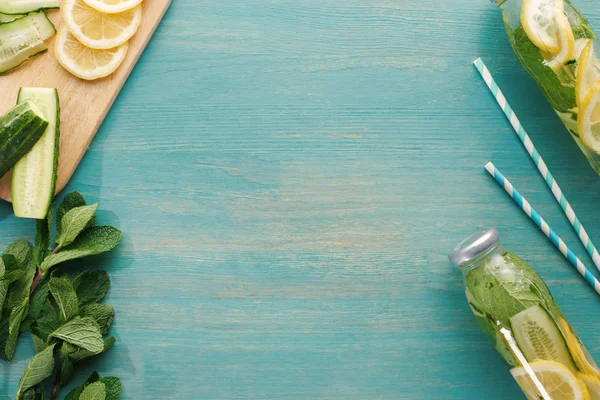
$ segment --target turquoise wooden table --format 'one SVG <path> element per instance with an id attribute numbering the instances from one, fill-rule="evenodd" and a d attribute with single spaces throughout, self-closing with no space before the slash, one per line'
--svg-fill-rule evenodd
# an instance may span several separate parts
<path id="1" fill-rule="evenodd" d="M 471 316 L 465 300 L 460 274 L 447 261 L 446 254 L 461 238 L 482 227 L 497 226 L 505 245 L 529 261 L 549 284 L 557 300 L 591 352 L 600 360 L 599 299 L 529 220 L 483 171 L 483 164 L 492 159 L 582 258 L 585 253 L 472 64 L 479 55 L 485 60 L 594 240 L 600 241 L 600 182 L 513 54 L 504 35 L 500 12 L 489 1 L 325 0 L 175 0 L 66 190 L 79 190 L 91 201 L 100 201 L 100 221 L 120 227 L 126 234 L 116 254 L 94 259 L 91 266 L 106 267 L 114 282 L 107 302 L 118 310 L 113 332 L 119 341 L 111 353 L 88 365 L 74 379 L 79 382 L 93 369 L 123 378 L 126 399 L 481 399 L 520 399 L 522 395 Z M 25 363 L 32 353 L 28 338 L 21 341 L 14 364 L 0 364 L 0 398 L 11 398 Z M 0 204 L 0 247 L 21 236 L 32 239 L 33 223 L 13 218 L 9 204 Z M 599 30 L 600 10 L 593 0 L 575 1 Z"/>

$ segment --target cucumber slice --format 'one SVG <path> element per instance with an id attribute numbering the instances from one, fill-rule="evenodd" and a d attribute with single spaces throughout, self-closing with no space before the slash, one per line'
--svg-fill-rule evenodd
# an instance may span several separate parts
<path id="1" fill-rule="evenodd" d="M 538 360 L 555 361 L 561 363 L 572 371 L 577 371 L 564 339 L 556 324 L 546 310 L 539 305 L 535 305 L 513 316 L 510 320 L 512 331 L 516 341 L 519 347 L 528 361 L 531 362 Z"/>
<path id="2" fill-rule="evenodd" d="M 27 15 L 23 14 L 14 14 L 16 15 L 2 14 L 0 12 L 0 24 L 4 24 L 12 22 L 18 19 L 24 18 Z"/>
<path id="3" fill-rule="evenodd" d="M 25 14 L 46 9 L 59 8 L 59 0 L 2 0 L 0 3 L 0 13 L 7 14 Z"/>
<path id="4" fill-rule="evenodd" d="M 12 197 L 14 214 L 18 217 L 41 219 L 45 218 L 54 196 L 58 160 L 59 130 L 59 102 L 57 90 L 48 88 L 21 88 L 18 98 L 18 103 L 31 100 L 41 109 L 49 123 L 45 132 L 38 142 L 27 155 L 22 158 L 13 168 L 12 183 Z"/>
<path id="5" fill-rule="evenodd" d="M 52 36 L 56 32 L 54 26 L 43 12 L 34 13 L 22 18 L 6 24 L 0 24 L 0 73 L 7 72 L 17 67 L 30 58 L 48 49 L 42 41 Z"/>
<path id="6" fill-rule="evenodd" d="M 27 101 L 16 106 L 0 118 L 0 178 L 10 170 L 24 155 L 28 153 L 46 130 L 48 123 L 40 109 L 31 101 Z"/>

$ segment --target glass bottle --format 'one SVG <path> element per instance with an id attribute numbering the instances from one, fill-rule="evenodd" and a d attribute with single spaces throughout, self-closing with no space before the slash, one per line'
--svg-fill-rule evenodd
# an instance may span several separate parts
<path id="1" fill-rule="evenodd" d="M 600 125 L 597 118 L 600 114 L 597 101 L 600 97 L 600 87 L 594 87 L 600 80 L 600 63 L 594 50 L 600 46 L 595 42 L 596 36 L 591 26 L 574 5 L 568 0 L 496 0 L 495 3 L 501 8 L 509 41 L 517 57 L 525 69 L 535 81 L 595 171 L 600 174 Z"/>
<path id="2" fill-rule="evenodd" d="M 496 229 L 481 230 L 463 240 L 449 255 L 450 260 L 462 273 L 467 301 L 477 322 L 508 365 L 513 376 L 528 399 L 533 400 L 586 400 L 600 398 L 600 370 L 565 318 L 542 279 L 525 261 L 501 246 Z"/>

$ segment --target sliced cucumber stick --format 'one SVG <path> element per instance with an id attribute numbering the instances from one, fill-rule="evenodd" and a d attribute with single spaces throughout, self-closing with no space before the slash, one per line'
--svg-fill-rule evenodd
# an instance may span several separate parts
<path id="1" fill-rule="evenodd" d="M 0 74 L 9 71 L 17 67 L 30 58 L 48 49 L 43 41 L 53 35 L 56 32 L 54 26 L 43 12 L 38 13 L 34 13 L 6 24 L 0 24 Z"/>
<path id="2" fill-rule="evenodd" d="M 25 218 L 44 219 L 47 213 L 54 196 L 55 185 L 58 160 L 59 130 L 59 102 L 57 90 L 48 88 L 21 88 L 18 98 L 18 103 L 30 100 L 34 102 L 44 114 L 49 123 L 43 135 L 31 151 L 14 166 L 12 178 L 12 199 L 15 216 Z"/>
<path id="3" fill-rule="evenodd" d="M 48 9 L 59 8 L 59 0 L 0 0 L 0 13 L 7 14 L 25 14 L 41 10 Z"/>
<path id="4" fill-rule="evenodd" d="M 538 305 L 526 309 L 510 319 L 511 327 L 516 341 L 519 347 L 529 362 L 540 360 L 555 361 L 561 363 L 572 371 L 576 371 L 574 363 L 562 334 L 554 321 L 544 308 Z"/>
<path id="5" fill-rule="evenodd" d="M 10 170 L 22 157 L 28 153 L 37 142 L 45 131 L 48 125 L 48 123 L 42 111 L 31 101 L 26 101 L 16 106 L 0 118 L 0 178 Z"/>

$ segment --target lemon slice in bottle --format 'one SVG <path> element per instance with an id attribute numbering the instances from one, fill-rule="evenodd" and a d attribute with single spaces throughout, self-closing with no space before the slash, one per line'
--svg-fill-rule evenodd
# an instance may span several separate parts
<path id="1" fill-rule="evenodd" d="M 564 11 L 563 0 L 555 0 L 556 5 L 555 22 L 557 29 L 557 36 L 560 49 L 556 52 L 552 52 L 551 56 L 547 58 L 547 64 L 551 69 L 555 70 L 561 67 L 565 64 L 573 59 L 575 48 L 575 38 L 567 16 Z"/>
<path id="2" fill-rule="evenodd" d="M 578 129 L 579 135 L 584 144 L 596 153 L 600 154 L 600 81 L 592 87 L 580 106 L 578 118 Z"/>
<path id="3" fill-rule="evenodd" d="M 580 380 L 566 367 L 559 363 L 552 361 L 537 361 L 529 363 L 529 366 L 536 377 L 531 377 L 525 367 L 516 367 L 511 369 L 511 373 L 528 399 L 531 400 L 549 399 L 556 400 L 591 400 L 588 391 L 584 383 Z"/>
<path id="4" fill-rule="evenodd" d="M 581 373 L 580 372 L 577 376 L 586 386 L 588 390 L 590 396 L 590 400 L 600 400 L 600 379 L 594 376 Z"/>
<path id="5" fill-rule="evenodd" d="M 591 40 L 588 45 L 582 50 L 577 64 L 576 79 L 576 91 L 577 103 L 580 107 L 591 89 L 600 79 L 600 71 L 597 66 L 598 64 L 594 51 L 593 43 Z"/>
<path id="6" fill-rule="evenodd" d="M 90 48 L 95 49 L 111 49 L 119 46 L 125 43 L 137 32 L 142 20 L 142 7 L 141 3 L 129 10 L 119 13 L 110 14 L 101 12 L 91 7 L 82 0 L 65 0 L 61 7 L 65 22 L 71 32 L 81 43 Z"/>
<path id="7" fill-rule="evenodd" d="M 558 36 L 558 27 L 556 22 L 556 16 L 559 12 L 563 12 L 563 8 L 558 8 L 555 0 L 523 0 L 520 19 L 524 30 L 529 38 L 540 50 L 551 53 L 558 53 L 561 49 Z M 559 0 L 561 4 L 563 0 Z"/>
<path id="8" fill-rule="evenodd" d="M 129 10 L 135 7 L 143 1 L 141 0 L 84 0 L 88 5 L 97 10 L 101 12 L 108 13 L 118 13 Z"/>
<path id="9" fill-rule="evenodd" d="M 64 68 L 74 75 L 85 80 L 93 80 L 108 76 L 116 70 L 125 58 L 128 48 L 128 42 L 112 49 L 104 50 L 90 49 L 82 44 L 64 27 L 58 31 L 55 43 L 55 54 L 58 61 Z"/>

